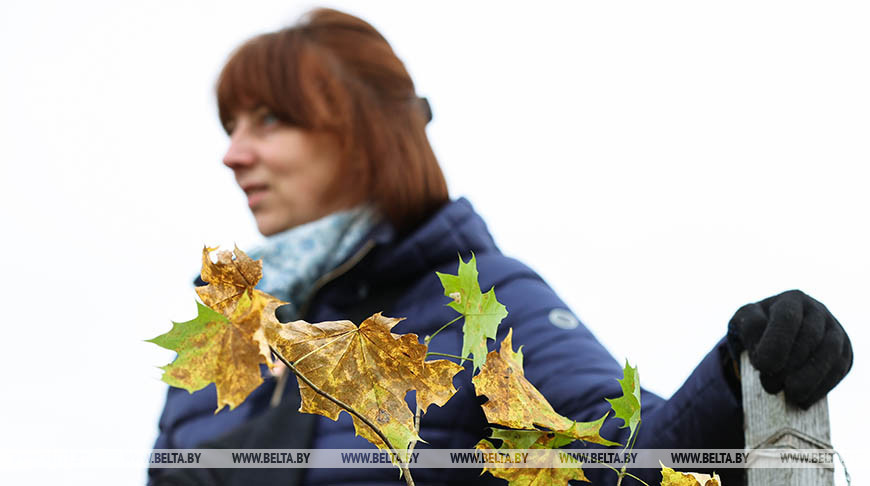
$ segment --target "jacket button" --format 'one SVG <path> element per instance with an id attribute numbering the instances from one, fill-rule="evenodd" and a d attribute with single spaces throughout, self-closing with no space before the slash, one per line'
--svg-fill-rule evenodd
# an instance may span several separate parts
<path id="1" fill-rule="evenodd" d="M 578 327 L 579 321 L 571 312 L 566 309 L 560 308 L 555 308 L 549 312 L 549 319 L 550 323 L 559 328 L 569 330 Z"/>
<path id="2" fill-rule="evenodd" d="M 368 296 L 369 290 L 367 285 L 363 283 L 358 286 L 357 290 L 357 294 L 359 298 L 360 299 L 364 299 Z"/>

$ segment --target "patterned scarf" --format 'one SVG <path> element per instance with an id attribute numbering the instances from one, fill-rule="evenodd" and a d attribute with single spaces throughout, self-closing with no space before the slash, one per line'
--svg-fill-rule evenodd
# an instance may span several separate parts
<path id="1" fill-rule="evenodd" d="M 293 305 L 293 315 L 298 315 L 301 306 L 309 297 L 316 280 L 339 265 L 349 257 L 351 252 L 357 245 L 382 218 L 373 206 L 366 204 L 351 209 L 332 213 L 322 218 L 284 231 L 266 238 L 265 243 L 249 252 L 249 257 L 263 260 L 263 277 L 255 287 Z"/>

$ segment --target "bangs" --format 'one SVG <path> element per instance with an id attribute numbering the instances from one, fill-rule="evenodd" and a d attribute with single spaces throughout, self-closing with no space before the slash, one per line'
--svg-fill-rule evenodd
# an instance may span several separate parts
<path id="1" fill-rule="evenodd" d="M 233 53 L 220 74 L 216 87 L 217 100 L 220 120 L 225 131 L 237 112 L 250 110 L 264 106 L 284 123 L 309 129 L 325 128 L 329 124 L 322 114 L 311 109 L 318 104 L 306 91 L 307 78 L 319 71 L 302 65 L 307 56 L 303 53 L 305 40 L 291 29 L 253 37 Z"/>

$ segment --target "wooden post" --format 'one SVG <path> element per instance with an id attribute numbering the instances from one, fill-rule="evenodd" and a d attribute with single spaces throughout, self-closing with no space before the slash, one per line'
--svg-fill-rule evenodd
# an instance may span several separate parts
<path id="1" fill-rule="evenodd" d="M 750 363 L 748 353 L 744 352 L 741 357 L 741 374 L 743 399 L 745 444 L 747 449 L 781 448 L 790 449 L 831 449 L 828 406 L 826 397 L 811 406 L 807 411 L 786 403 L 783 392 L 773 395 L 764 391 L 760 381 L 760 374 Z M 819 468 L 747 468 L 747 486 L 785 485 L 794 486 L 834 486 L 834 471 L 832 467 Z"/>

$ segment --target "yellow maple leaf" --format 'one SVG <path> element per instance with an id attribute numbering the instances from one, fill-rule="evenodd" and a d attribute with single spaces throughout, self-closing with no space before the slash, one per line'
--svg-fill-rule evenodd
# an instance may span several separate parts
<path id="1" fill-rule="evenodd" d="M 580 466 L 574 467 L 560 467 L 556 454 L 549 457 L 545 455 L 527 459 L 525 463 L 526 467 L 485 467 L 482 472 L 488 472 L 498 478 L 507 480 L 509 486 L 540 486 L 567 485 L 569 480 L 579 480 L 589 482 Z M 543 432 L 503 430 L 494 429 L 491 438 L 501 439 L 502 445 L 497 450 L 536 449 L 552 449 L 557 448 L 565 441 L 555 434 Z M 475 445 L 475 449 L 488 451 L 496 449 L 490 441 L 483 439 Z M 533 443 L 528 444 L 530 438 L 537 438 Z M 531 465 L 540 465 L 540 467 L 528 467 Z"/>
<path id="2" fill-rule="evenodd" d="M 196 292 L 207 306 L 228 317 L 232 316 L 242 295 L 248 295 L 255 307 L 272 310 L 260 313 L 259 328 L 252 337 L 257 341 L 261 354 L 269 366 L 273 365 L 270 350 L 263 331 L 267 326 L 277 324 L 274 309 L 286 303 L 268 294 L 253 288 L 262 277 L 262 262 L 251 258 L 236 246 L 232 252 L 224 250 L 217 252 L 217 262 L 212 262 L 209 255 L 217 248 L 203 247 L 201 277 L 208 284 L 195 288 Z"/>
<path id="3" fill-rule="evenodd" d="M 719 476 L 716 473 L 711 476 L 706 474 L 689 472 L 687 473 L 676 471 L 670 468 L 666 467 L 662 463 L 662 468 L 661 472 L 662 476 L 661 486 L 722 486 Z"/>
<path id="4" fill-rule="evenodd" d="M 358 327 L 350 321 L 330 321 L 313 324 L 303 321 L 298 321 L 266 327 L 267 335 L 278 351 L 304 375 L 325 392 L 351 406 L 381 429 L 395 448 L 404 450 L 414 441 L 420 440 L 413 425 L 413 414 L 404 400 L 409 390 L 416 390 L 416 401 L 424 413 L 430 404 L 441 406 L 456 392 L 452 382 L 453 376 L 463 369 L 458 364 L 445 360 L 424 361 L 428 347 L 419 342 L 416 334 L 395 335 L 389 331 L 402 319 L 386 317 L 379 313 L 368 318 Z M 319 414 L 336 420 L 342 409 L 313 390 L 300 380 L 299 384 L 302 398 L 301 412 Z M 356 433 L 382 449 L 389 447 L 364 423 L 352 415 Z"/>
<path id="5" fill-rule="evenodd" d="M 280 301 L 263 299 L 252 300 L 243 292 L 235 304 L 232 315 L 227 317 L 197 302 L 198 316 L 191 321 L 175 323 L 170 331 L 149 341 L 179 353 L 173 362 L 163 367 L 164 373 L 162 379 L 168 384 L 194 392 L 214 382 L 217 390 L 217 412 L 227 405 L 232 409 L 242 403 L 248 395 L 262 383 L 259 364 L 266 362 L 260 343 L 256 337 L 263 336 L 263 329 L 260 323 L 262 313 L 273 313 Z"/>
<path id="6" fill-rule="evenodd" d="M 600 428 L 607 414 L 592 422 L 576 422 L 557 413 L 545 398 L 524 376 L 522 351 L 512 351 L 512 329 L 510 329 L 498 352 L 493 351 L 488 354 L 484 365 L 479 374 L 472 379 L 477 395 L 484 395 L 489 399 L 482 406 L 488 422 L 516 429 L 535 430 L 543 428 L 571 438 L 606 445 L 619 445 L 600 436 Z"/>
<path id="7" fill-rule="evenodd" d="M 252 289 L 262 277 L 262 263 L 252 259 L 235 246 L 233 252 L 224 250 L 216 252 L 217 262 L 212 262 L 209 255 L 218 248 L 204 247 L 202 254 L 202 262 L 201 277 L 208 285 L 195 288 L 197 293 L 206 305 L 225 315 L 231 314 L 241 294 L 247 290 Z"/>

